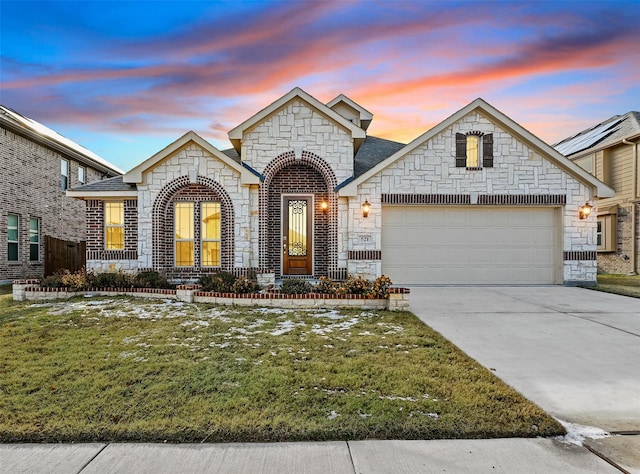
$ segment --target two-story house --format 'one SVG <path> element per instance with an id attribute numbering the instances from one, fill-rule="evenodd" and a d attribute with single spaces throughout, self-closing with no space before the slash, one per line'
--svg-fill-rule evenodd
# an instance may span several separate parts
<path id="1" fill-rule="evenodd" d="M 66 190 L 71 187 L 90 183 L 123 174 L 121 170 L 95 154 L 37 122 L 6 107 L 0 105 L 0 167 L 3 175 L 0 184 L 0 282 L 7 283 L 14 279 L 41 277 L 60 268 L 82 266 L 84 262 L 86 234 L 85 203 L 66 196 Z M 70 265 L 65 265 L 68 255 L 79 255 Z"/>
<path id="2" fill-rule="evenodd" d="M 638 273 L 640 265 L 640 167 L 639 159 L 640 125 L 640 112 L 632 111 L 622 115 L 616 115 L 588 129 L 582 131 L 554 145 L 557 150 L 584 169 L 614 189 L 615 197 L 600 197 L 598 202 L 597 223 L 597 261 L 599 271 L 607 273 L 618 273 L 623 274 Z"/>

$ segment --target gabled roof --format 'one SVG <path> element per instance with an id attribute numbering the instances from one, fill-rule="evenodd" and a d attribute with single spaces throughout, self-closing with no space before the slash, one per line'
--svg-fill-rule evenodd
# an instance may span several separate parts
<path id="1" fill-rule="evenodd" d="M 83 164 L 99 170 L 111 176 L 124 174 L 123 171 L 103 158 L 71 140 L 61 135 L 40 123 L 34 120 L 24 116 L 13 110 L 4 106 L 0 105 L 0 123 L 4 126 L 19 134 L 26 136 L 32 140 L 58 152 Z"/>
<path id="2" fill-rule="evenodd" d="M 371 136 L 367 136 L 354 159 L 354 178 L 358 177 L 407 145 L 403 143 L 397 142 Z"/>
<path id="3" fill-rule="evenodd" d="M 359 113 L 360 127 L 366 131 L 370 124 L 373 118 L 373 114 L 366 109 L 355 102 L 345 95 L 341 94 L 326 104 L 328 108 L 334 109 L 335 106 L 341 103 L 343 103 L 347 105 Z"/>
<path id="4" fill-rule="evenodd" d="M 355 125 L 298 87 L 296 87 L 289 92 L 260 111 L 227 133 L 234 148 L 240 153 L 241 147 L 241 143 L 244 133 L 271 115 L 284 107 L 290 102 L 295 99 L 301 100 L 321 114 L 332 120 L 351 133 L 356 151 L 367 134 L 363 129 Z"/>
<path id="5" fill-rule="evenodd" d="M 502 128 L 506 130 L 546 157 L 550 161 L 583 183 L 592 187 L 597 197 L 611 197 L 615 194 L 613 189 L 607 186 L 521 126 L 482 99 L 478 98 L 408 144 L 386 159 L 364 173 L 339 190 L 339 194 L 345 196 L 353 196 L 357 194 L 357 187 L 384 169 L 413 151 L 458 121 L 471 112 L 477 111 Z"/>
<path id="6" fill-rule="evenodd" d="M 102 199 L 105 198 L 116 198 L 137 197 L 137 188 L 136 184 L 123 182 L 123 176 L 117 176 L 115 177 L 75 187 L 66 191 L 67 196 L 76 198 L 87 199 L 94 197 Z"/>
<path id="7" fill-rule="evenodd" d="M 224 163 L 229 167 L 238 171 L 241 175 L 241 180 L 243 184 L 258 184 L 259 180 L 257 176 L 230 156 L 221 151 L 194 132 L 190 131 L 157 153 L 129 171 L 124 175 L 123 180 L 126 183 L 142 183 L 143 177 L 143 173 L 189 144 L 193 142 Z"/>
<path id="8" fill-rule="evenodd" d="M 591 153 L 595 151 L 607 148 L 613 145 L 618 144 L 623 140 L 634 139 L 640 137 L 640 112 L 635 111 L 631 111 L 623 115 L 616 115 L 594 126 L 584 130 L 553 145 L 556 150 L 565 155 L 573 159 L 581 155 Z"/>

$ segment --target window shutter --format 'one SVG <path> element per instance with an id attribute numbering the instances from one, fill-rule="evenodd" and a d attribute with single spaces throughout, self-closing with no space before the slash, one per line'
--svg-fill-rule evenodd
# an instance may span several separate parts
<path id="1" fill-rule="evenodd" d="M 483 136 L 483 167 L 493 167 L 493 134 L 487 134 Z"/>
<path id="2" fill-rule="evenodd" d="M 460 133 L 456 133 L 456 167 L 466 167 L 466 135 Z"/>

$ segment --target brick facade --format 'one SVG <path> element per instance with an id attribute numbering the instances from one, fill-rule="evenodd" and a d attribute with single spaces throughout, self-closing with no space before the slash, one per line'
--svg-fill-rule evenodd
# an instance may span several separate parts
<path id="1" fill-rule="evenodd" d="M 383 256 L 381 238 L 383 206 L 398 204 L 472 206 L 547 206 L 557 209 L 559 233 L 558 257 L 559 281 L 567 283 L 595 281 L 595 226 L 593 220 L 578 220 L 577 207 L 592 199 L 593 187 L 551 160 L 521 136 L 510 131 L 476 111 L 460 116 L 390 162 L 382 162 L 361 179 L 354 177 L 354 156 L 357 150 L 356 141 L 349 131 L 351 125 L 337 122 L 304 101 L 294 98 L 268 114 L 259 114 L 259 120 L 246 128 L 226 156 L 240 156 L 240 166 L 193 140 L 172 149 L 136 175 L 137 194 L 137 214 L 130 213 L 131 226 L 137 217 L 137 232 L 127 232 L 127 253 L 122 260 L 97 251 L 98 238 L 103 232 L 96 222 L 101 212 L 97 203 L 89 199 L 89 214 L 90 267 L 97 270 L 114 268 L 127 271 L 152 268 L 182 280 L 192 280 L 215 269 L 199 267 L 198 245 L 194 268 L 174 268 L 173 204 L 181 200 L 196 202 L 212 200 L 221 202 L 222 224 L 221 270 L 248 275 L 254 272 L 282 274 L 282 197 L 292 195 L 313 195 L 313 275 L 342 279 L 352 274 L 375 278 L 381 274 Z M 492 166 L 470 169 L 456 166 L 456 133 L 492 135 Z M 362 204 L 366 200 L 372 205 L 368 217 L 363 217 Z M 246 170 L 251 170 L 254 181 L 243 179 Z M 325 199 L 329 208 L 324 212 L 319 205 Z"/>
<path id="2" fill-rule="evenodd" d="M 81 242 L 86 240 L 85 202 L 75 199 L 66 196 L 65 191 L 61 189 L 61 160 L 66 159 L 69 164 L 69 187 L 79 186 L 78 169 L 82 165 L 86 170 L 85 179 L 87 183 L 100 180 L 106 177 L 104 173 L 13 131 L 3 126 L 0 130 L 0 168 L 3 172 L 3 179 L 0 188 L 0 281 L 17 279 L 42 277 L 44 273 L 44 245 L 45 235 L 66 241 Z M 19 258 L 18 262 L 8 261 L 7 252 L 7 214 L 17 214 L 19 218 Z M 40 260 L 36 262 L 29 261 L 29 218 L 36 218 L 40 220 Z"/>
<path id="3" fill-rule="evenodd" d="M 281 276 L 282 262 L 281 240 L 282 232 L 282 195 L 309 194 L 314 195 L 313 248 L 313 273 L 318 276 L 322 275 L 326 276 L 336 269 L 337 257 L 337 199 L 333 190 L 336 185 L 336 178 L 328 164 L 316 155 L 305 151 L 298 159 L 293 152 L 283 154 L 272 161 L 265 170 L 265 179 L 260 189 L 260 217 L 261 267 L 274 269 L 277 276 Z M 321 200 L 326 200 L 328 207 L 325 213 L 320 206 Z"/>

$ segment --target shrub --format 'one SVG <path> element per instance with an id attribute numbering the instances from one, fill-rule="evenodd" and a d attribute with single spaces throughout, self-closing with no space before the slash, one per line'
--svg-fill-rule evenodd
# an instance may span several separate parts
<path id="1" fill-rule="evenodd" d="M 389 297 L 389 290 L 392 284 L 391 278 L 384 276 L 386 275 L 382 275 L 374 281 L 371 293 L 371 298 L 386 299 Z"/>
<path id="2" fill-rule="evenodd" d="M 337 293 L 338 289 L 338 284 L 331 279 L 325 276 L 321 276 L 316 284 L 314 289 L 316 293 L 333 295 Z"/>
<path id="3" fill-rule="evenodd" d="M 40 282 L 41 287 L 58 288 L 67 288 L 75 290 L 81 290 L 89 287 L 92 276 L 91 273 L 87 274 L 86 270 L 83 268 L 73 273 L 68 270 L 61 270 L 52 275 L 41 279 Z"/>
<path id="4" fill-rule="evenodd" d="M 75 290 L 79 290 L 87 288 L 90 286 L 89 277 L 90 279 L 91 275 L 87 275 L 86 270 L 83 268 L 73 273 L 72 273 L 67 270 L 65 272 L 62 276 L 61 280 L 65 287 Z"/>
<path id="5" fill-rule="evenodd" d="M 168 282 L 165 276 L 155 271 L 143 271 L 136 274 L 133 278 L 133 282 L 134 286 L 141 288 L 168 288 L 171 286 Z"/>
<path id="6" fill-rule="evenodd" d="M 62 280 L 64 272 L 56 272 L 55 274 L 48 276 L 44 278 L 40 279 L 40 287 L 57 288 L 61 288 L 66 287 Z"/>
<path id="7" fill-rule="evenodd" d="M 312 284 L 306 280 L 297 278 L 292 278 L 283 280 L 280 289 L 281 293 L 288 294 L 307 294 L 312 292 L 313 288 Z"/>
<path id="8" fill-rule="evenodd" d="M 254 281 L 249 279 L 244 276 L 239 276 L 235 281 L 232 286 L 231 290 L 235 293 L 242 294 L 254 293 L 259 291 L 259 285 Z"/>
<path id="9" fill-rule="evenodd" d="M 350 275 L 343 283 L 339 289 L 339 293 L 343 294 L 364 295 L 370 295 L 372 288 L 372 283 L 368 280 L 360 276 L 355 277 Z"/>
<path id="10" fill-rule="evenodd" d="M 97 288 L 127 288 L 133 286 L 134 278 L 133 276 L 120 272 L 106 272 L 102 273 L 97 273 L 92 277 L 91 286 Z"/>
<path id="11" fill-rule="evenodd" d="M 227 272 L 219 272 L 212 275 L 203 275 L 198 281 L 204 291 L 227 293 L 232 292 L 232 288 L 237 278 L 232 274 Z"/>

